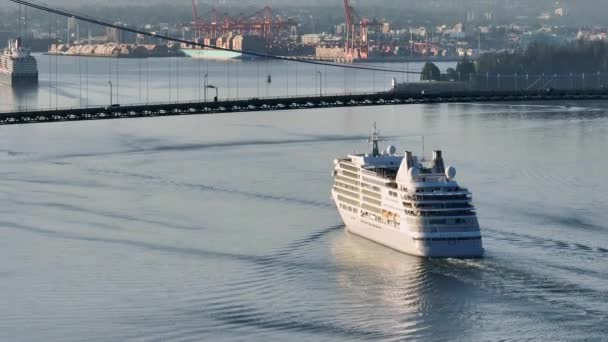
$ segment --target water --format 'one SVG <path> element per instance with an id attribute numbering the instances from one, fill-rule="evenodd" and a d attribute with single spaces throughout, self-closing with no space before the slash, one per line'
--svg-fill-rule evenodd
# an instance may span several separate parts
<path id="1" fill-rule="evenodd" d="M 445 104 L 322 109 L 48 124 L 0 127 L 0 207 L 2 211 L 0 249 L 0 341 L 274 341 L 297 340 L 330 341 L 374 340 L 467 341 L 525 340 L 600 341 L 607 339 L 608 297 L 608 239 L 608 187 L 605 178 L 608 131 L 608 102 L 556 102 L 520 104 Z M 427 149 L 442 147 L 447 163 L 458 168 L 458 179 L 473 190 L 488 256 L 480 260 L 426 260 L 402 254 L 345 233 L 330 197 L 332 159 L 355 150 L 364 151 L 368 129 L 375 120 L 386 139 L 383 143 L 420 151 L 420 136 L 425 134 Z"/>
<path id="2" fill-rule="evenodd" d="M 398 72 L 410 71 L 420 72 L 424 64 L 419 62 L 411 63 L 364 64 L 363 66 L 400 71 L 393 73 L 389 72 L 344 70 L 340 68 L 264 60 L 244 61 L 237 60 L 225 61 L 198 60 L 187 58 L 160 58 L 138 59 L 93 58 L 66 56 L 37 55 L 39 70 L 39 87 L 34 89 L 16 89 L 0 85 L 0 111 L 25 110 L 36 108 L 62 108 L 96 106 L 104 106 L 110 103 L 131 104 L 205 100 L 205 84 L 217 86 L 219 100 L 305 95 L 372 92 L 389 90 L 394 77 L 400 82 L 406 82 L 406 75 Z M 453 67 L 455 63 L 440 62 L 436 64 L 443 70 Z M 207 100 L 211 101 L 215 93 L 215 89 L 207 89 Z M 417 81 L 420 77 L 416 74 L 409 74 L 408 81 Z M 267 83 L 270 74 L 272 83 Z"/>

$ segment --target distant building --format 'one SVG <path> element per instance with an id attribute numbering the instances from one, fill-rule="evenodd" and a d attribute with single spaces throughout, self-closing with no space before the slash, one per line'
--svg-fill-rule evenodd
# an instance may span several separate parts
<path id="1" fill-rule="evenodd" d="M 301 40 L 302 44 L 307 45 L 315 45 L 319 44 L 322 40 L 323 39 L 323 35 L 319 34 L 304 34 L 303 36 L 302 34 Z"/>
<path id="2" fill-rule="evenodd" d="M 382 29 L 382 33 L 390 33 L 390 23 L 386 22 L 384 24 L 383 22 Z"/>
<path id="3" fill-rule="evenodd" d="M 119 30 L 116 28 L 111 27 L 107 27 L 106 30 L 106 41 L 109 42 L 120 43 L 120 30 Z"/>
<path id="4" fill-rule="evenodd" d="M 427 33 L 427 29 L 424 27 L 420 27 L 418 28 L 414 28 L 413 30 L 413 34 L 422 37 L 426 37 Z"/>
<path id="5" fill-rule="evenodd" d="M 485 20 L 489 22 L 493 22 L 494 20 L 494 13 L 492 12 L 487 12 L 484 14 Z"/>
<path id="6" fill-rule="evenodd" d="M 579 40 L 590 41 L 605 41 L 607 38 L 607 33 L 602 31 L 590 30 L 580 30 L 577 35 L 577 39 Z"/>
<path id="7" fill-rule="evenodd" d="M 346 31 L 346 25 L 347 24 L 343 23 L 341 24 L 340 24 L 335 27 L 335 31 L 336 35 L 343 35 Z"/>
<path id="8" fill-rule="evenodd" d="M 554 12 L 554 13 L 556 17 L 563 17 L 567 15 L 567 11 L 565 7 L 564 1 L 556 1 L 555 6 L 556 4 L 556 8 Z"/>
<path id="9" fill-rule="evenodd" d="M 80 40 L 80 34 L 79 21 L 72 17 L 71 17 L 67 19 L 67 42 L 70 43 L 74 42 L 79 44 Z"/>
<path id="10" fill-rule="evenodd" d="M 124 31 L 117 28 L 109 27 L 106 30 L 106 41 L 119 44 L 133 44 L 138 41 L 137 34 L 130 32 Z M 119 26 L 127 27 L 128 26 L 120 23 L 113 24 Z"/>

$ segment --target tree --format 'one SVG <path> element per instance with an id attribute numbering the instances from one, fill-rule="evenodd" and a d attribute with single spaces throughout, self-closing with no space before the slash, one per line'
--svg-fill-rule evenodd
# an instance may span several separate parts
<path id="1" fill-rule="evenodd" d="M 448 68 L 446 71 L 446 80 L 450 81 L 454 81 L 457 80 L 458 76 L 456 70 L 453 68 Z"/>
<path id="2" fill-rule="evenodd" d="M 477 60 L 477 73 L 504 74 L 547 74 L 592 73 L 608 71 L 608 44 L 600 41 L 594 42 L 578 41 L 571 43 L 560 45 L 537 42 L 532 43 L 525 49 L 503 52 L 495 52 L 482 54 Z"/>
<path id="3" fill-rule="evenodd" d="M 455 70 L 457 79 L 460 81 L 464 80 L 469 79 L 470 75 L 475 74 L 476 72 L 475 64 L 467 58 L 466 54 L 463 59 L 458 62 Z"/>
<path id="4" fill-rule="evenodd" d="M 440 70 L 434 63 L 428 62 L 424 65 L 421 75 L 421 80 L 424 81 L 440 81 L 441 79 L 441 74 Z"/>

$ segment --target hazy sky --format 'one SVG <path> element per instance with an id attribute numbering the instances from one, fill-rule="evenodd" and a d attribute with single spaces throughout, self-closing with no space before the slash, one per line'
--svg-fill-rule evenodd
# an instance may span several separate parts
<path id="1" fill-rule="evenodd" d="M 530 18 L 535 18 L 543 12 L 552 14 L 556 7 L 563 6 L 569 10 L 568 24 L 578 26 L 585 26 L 597 24 L 608 24 L 608 0 L 351 0 L 352 4 L 362 16 L 373 17 L 381 17 L 386 16 L 393 20 L 412 18 L 418 19 L 436 16 L 457 17 L 466 17 L 467 11 L 474 11 L 479 15 L 488 11 L 504 16 L 506 20 L 519 16 L 526 16 Z M 282 8 L 303 9 L 315 7 L 329 10 L 326 15 L 341 15 L 343 0 L 198 0 L 202 13 L 208 9 L 210 4 L 219 3 L 221 7 L 227 11 L 237 11 L 242 8 L 261 8 L 267 4 L 278 10 Z M 64 7 L 73 7 L 146 6 L 148 13 L 153 10 L 155 5 L 163 5 L 164 9 L 168 7 L 174 8 L 186 16 L 190 12 L 191 0 L 44 0 L 29 0 L 36 3 Z M 17 5 L 5 0 L 0 2 L 0 6 L 5 8 L 9 6 L 17 9 Z M 96 13 L 86 13 L 94 16 Z"/>

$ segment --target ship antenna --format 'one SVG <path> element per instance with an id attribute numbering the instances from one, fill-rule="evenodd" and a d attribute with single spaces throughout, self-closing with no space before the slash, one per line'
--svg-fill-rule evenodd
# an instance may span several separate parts
<path id="1" fill-rule="evenodd" d="M 372 156 L 376 157 L 380 155 L 378 146 L 379 136 L 376 126 L 376 122 L 374 122 L 373 128 L 371 132 L 370 136 L 368 140 L 372 146 Z"/>
<path id="2" fill-rule="evenodd" d="M 421 161 L 424 161 L 425 153 L 425 138 L 423 134 L 422 139 L 422 156 Z"/>

